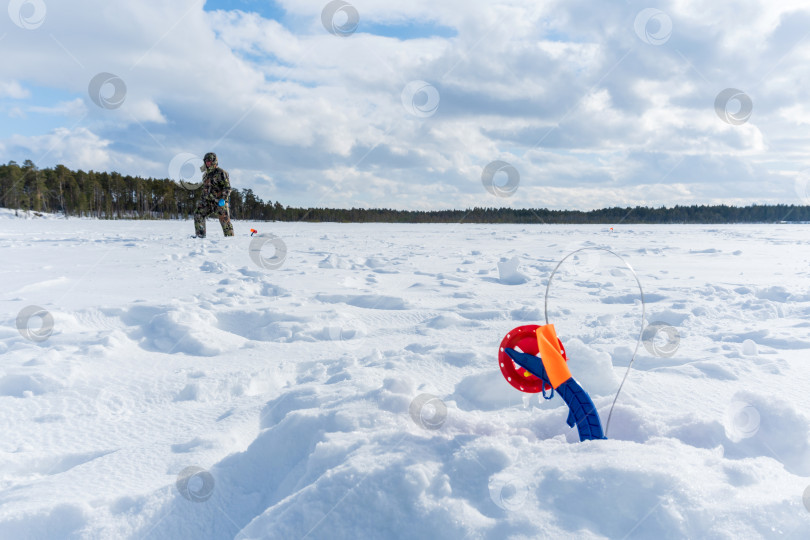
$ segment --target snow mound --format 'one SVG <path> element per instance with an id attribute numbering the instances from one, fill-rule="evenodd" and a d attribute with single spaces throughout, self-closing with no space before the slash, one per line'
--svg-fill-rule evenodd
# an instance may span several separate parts
<path id="1" fill-rule="evenodd" d="M 516 256 L 509 259 L 504 259 L 497 263 L 500 283 L 510 285 L 519 285 L 527 282 L 529 278 L 517 270 L 520 265 L 520 259 Z"/>
<path id="2" fill-rule="evenodd" d="M 330 254 L 318 264 L 319 268 L 334 269 L 348 269 L 352 267 L 345 259 L 334 254 Z"/>
<path id="3" fill-rule="evenodd" d="M 613 368 L 612 358 L 609 353 L 597 351 L 586 345 L 580 339 L 574 338 L 565 342 L 565 347 L 569 368 L 573 377 L 592 397 L 600 395 L 614 395 L 619 385 L 619 379 Z"/>

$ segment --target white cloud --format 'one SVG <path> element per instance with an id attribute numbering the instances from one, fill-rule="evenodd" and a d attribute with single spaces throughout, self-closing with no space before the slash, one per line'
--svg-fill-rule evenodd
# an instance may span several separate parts
<path id="1" fill-rule="evenodd" d="M 782 108 L 779 111 L 779 116 L 786 121 L 797 126 L 806 125 L 810 125 L 810 107 L 804 104 L 796 104 L 791 106 Z"/>
<path id="2" fill-rule="evenodd" d="M 76 117 L 85 115 L 87 111 L 86 105 L 82 99 L 78 98 L 73 100 L 60 102 L 53 106 L 28 106 L 25 110 L 32 113 L 41 114 L 62 116 L 71 117 Z"/>
<path id="3" fill-rule="evenodd" d="M 11 80 L 13 81 L 0 81 L 0 98 L 8 97 L 14 99 L 25 99 L 30 97 L 30 91 L 21 86 L 18 81 Z"/>
<path id="4" fill-rule="evenodd" d="M 45 160 L 49 162 L 63 164 L 73 169 L 94 170 L 123 170 L 134 165 L 134 157 L 110 150 L 111 141 L 102 138 L 85 128 L 80 127 L 75 129 L 59 128 L 47 134 L 32 136 L 24 136 L 16 135 L 0 142 L 0 148 L 5 154 L 19 156 L 23 159 L 31 159 L 38 165 Z"/>
<path id="5" fill-rule="evenodd" d="M 134 118 L 141 122 L 148 122 L 153 123 L 164 124 L 168 121 L 161 112 L 157 104 L 150 100 L 136 100 L 128 104 L 127 111 Z"/>

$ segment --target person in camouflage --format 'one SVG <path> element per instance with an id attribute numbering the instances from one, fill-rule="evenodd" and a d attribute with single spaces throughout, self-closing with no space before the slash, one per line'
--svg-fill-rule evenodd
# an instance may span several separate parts
<path id="1" fill-rule="evenodd" d="M 214 153 L 210 152 L 204 155 L 204 166 L 200 167 L 203 172 L 203 186 L 202 199 L 198 202 L 194 213 L 195 237 L 204 239 L 206 235 L 206 218 L 213 213 L 217 213 L 225 237 L 234 236 L 233 228 L 229 216 L 229 196 L 231 191 L 228 172 L 218 167 L 217 157 Z"/>

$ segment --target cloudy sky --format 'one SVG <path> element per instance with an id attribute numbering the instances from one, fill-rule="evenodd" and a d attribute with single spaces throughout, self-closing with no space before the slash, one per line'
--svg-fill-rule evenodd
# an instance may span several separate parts
<path id="1" fill-rule="evenodd" d="M 237 188 L 251 188 L 262 198 L 297 206 L 429 209 L 501 206 L 582 209 L 633 205 L 810 203 L 810 3 L 805 1 L 656 1 L 416 0 L 395 3 L 390 0 L 172 0 L 59 0 L 7 0 L 8 14 L 0 14 L 0 161 L 32 159 L 40 168 L 56 165 L 178 180 L 198 178 L 199 157 L 214 150 Z"/>

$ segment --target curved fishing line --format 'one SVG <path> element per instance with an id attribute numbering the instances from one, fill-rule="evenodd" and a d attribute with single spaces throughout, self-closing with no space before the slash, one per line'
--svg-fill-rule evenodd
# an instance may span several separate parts
<path id="1" fill-rule="evenodd" d="M 549 277 L 545 293 L 544 306 L 545 322 L 549 325 L 548 310 L 548 298 L 551 285 L 554 276 L 560 267 L 568 258 L 577 253 L 587 250 L 598 250 L 605 251 L 620 259 L 633 275 L 637 283 L 640 292 L 641 298 L 642 309 L 640 331 L 634 351 L 629 364 L 612 403 L 606 424 L 605 431 L 607 437 L 613 410 L 624 384 L 629 374 L 641 343 L 644 330 L 645 310 L 644 292 L 637 274 L 630 264 L 621 256 L 608 248 L 598 247 L 585 247 L 574 251 L 565 256 L 556 266 Z"/>

